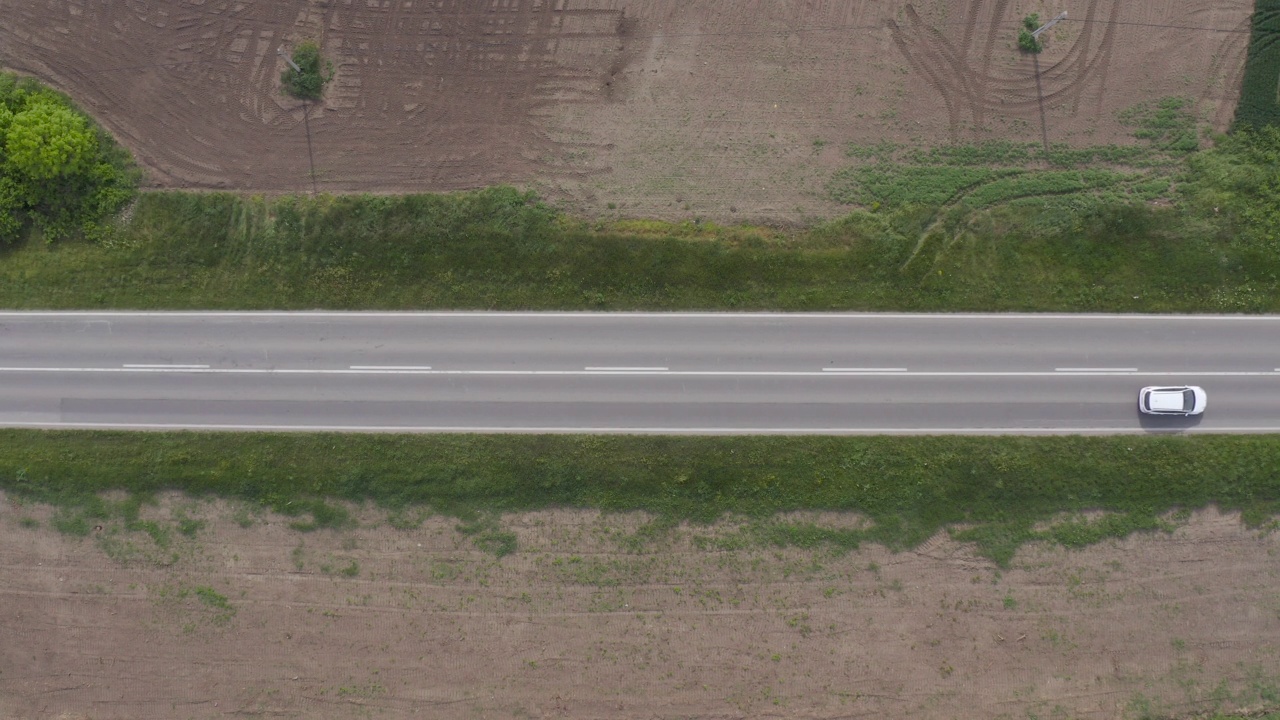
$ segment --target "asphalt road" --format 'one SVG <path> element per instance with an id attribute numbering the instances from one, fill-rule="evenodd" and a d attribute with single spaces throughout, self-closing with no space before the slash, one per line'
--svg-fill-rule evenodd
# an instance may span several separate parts
<path id="1" fill-rule="evenodd" d="M 1280 432 L 1280 316 L 857 315 L 853 314 L 293 313 L 0 313 L 0 426 L 385 431 L 776 433 L 955 433 Z M 1157 384 L 1199 384 L 1207 390 L 1210 408 L 1202 418 L 1145 418 L 1136 411 L 1138 388 Z"/>

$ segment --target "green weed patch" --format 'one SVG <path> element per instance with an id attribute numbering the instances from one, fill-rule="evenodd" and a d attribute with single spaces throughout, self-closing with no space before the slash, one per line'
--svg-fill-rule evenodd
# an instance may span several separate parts
<path id="1" fill-rule="evenodd" d="M 1063 145 L 1051 146 L 1047 155 L 1039 144 L 997 140 L 980 143 L 965 143 L 924 149 L 882 145 L 870 147 L 850 146 L 845 154 L 860 162 L 835 174 L 828 186 L 829 197 L 838 202 L 865 207 L 940 206 L 957 203 L 976 209 L 1017 199 L 1061 195 L 1074 195 L 1123 205 L 1126 196 L 1145 195 L 1134 186 L 1152 187 L 1152 180 L 1163 180 L 1164 188 L 1187 156 L 1199 148 L 1198 127 L 1187 98 L 1171 97 L 1152 103 L 1141 103 L 1119 113 L 1120 122 L 1131 128 L 1137 144 L 1126 146 L 1111 145 L 1074 148 Z"/>
<path id="2" fill-rule="evenodd" d="M 946 527 L 963 526 L 955 534 L 998 562 L 1007 562 L 1016 548 L 1029 541 L 1051 541 L 1074 547 L 1133 532 L 1164 529 L 1168 512 L 1213 506 L 1241 511 L 1252 526 L 1268 522 L 1280 509 L 1280 441 L 1266 436 L 1063 438 L 884 437 L 866 438 L 503 436 L 380 436 L 82 432 L 0 430 L 0 488 L 27 500 L 57 504 L 65 532 L 79 533 L 77 523 L 111 513 L 100 494 L 115 490 L 143 499 L 167 490 L 244 500 L 323 525 L 337 521 L 333 501 L 372 502 L 389 509 L 423 508 L 460 517 L 460 529 L 498 557 L 515 550 L 515 538 L 498 527 L 500 514 L 564 507 L 647 512 L 665 521 L 711 522 L 731 514 L 761 521 L 746 530 L 755 541 L 781 545 L 851 547 L 870 541 L 898 549 L 911 548 Z M 769 523 L 778 513 L 818 510 L 860 513 L 871 521 L 865 528 L 830 530 L 804 523 Z"/>
<path id="3" fill-rule="evenodd" d="M 837 172 L 830 187 L 831 196 L 839 202 L 863 205 L 942 204 L 947 203 L 968 189 L 977 187 L 1010 174 L 1019 174 L 1020 170 L 948 165 L 917 167 L 883 163 L 875 165 L 851 168 Z"/>

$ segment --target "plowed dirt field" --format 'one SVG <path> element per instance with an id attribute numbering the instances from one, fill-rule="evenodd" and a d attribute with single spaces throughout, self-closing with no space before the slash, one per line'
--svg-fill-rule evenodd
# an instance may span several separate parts
<path id="1" fill-rule="evenodd" d="M 1029 546 L 1003 572 L 941 534 L 912 553 L 892 554 L 874 546 L 846 554 L 733 544 L 734 526 L 676 528 L 668 534 L 636 535 L 641 518 L 564 511 L 508 517 L 502 524 L 520 540 L 517 552 L 500 559 L 481 551 L 446 518 L 429 518 L 418 528 L 395 530 L 378 513 L 364 512 L 359 529 L 305 533 L 289 529 L 289 519 L 176 498 L 142 510 L 148 533 L 106 521 L 82 539 L 55 533 L 47 509 L 0 501 L 0 718 L 172 719 L 181 718 L 869 718 L 936 720 L 1167 718 L 1218 709 L 1255 708 L 1280 694 L 1280 534 L 1247 531 L 1236 517 L 1207 512 L 1185 519 L 1172 535 L 1143 535 L 1078 551 Z M 824 526 L 858 522 L 854 517 L 809 517 Z"/>
<path id="2" fill-rule="evenodd" d="M 1040 141 L 1042 105 L 1049 141 L 1085 144 L 1132 141 L 1115 114 L 1137 102 L 1187 96 L 1206 125 L 1224 129 L 1234 110 L 1248 39 L 1250 0 L 1074 0 L 1016 3 L 1009 0 L 893 1 L 869 0 L 0 0 L 0 64 L 42 78 L 75 98 L 137 153 L 157 186 L 299 192 L 313 189 L 306 136 L 309 124 L 316 186 L 321 192 L 434 191 L 515 182 L 588 214 L 793 221 L 840 212 L 823 190 L 849 142 L 930 144 L 998 138 Z M 276 52 L 314 38 L 334 64 L 335 75 L 324 102 L 307 107 L 280 94 L 279 75 L 286 65 Z M 1047 49 L 1039 59 L 1040 90 L 1032 57 L 1016 51 L 1017 32 L 1025 13 L 1048 19 L 1062 10 L 1070 16 L 1047 34 Z"/>

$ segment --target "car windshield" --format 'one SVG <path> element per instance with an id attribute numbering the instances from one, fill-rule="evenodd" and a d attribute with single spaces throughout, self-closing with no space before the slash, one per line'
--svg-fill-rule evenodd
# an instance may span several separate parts
<path id="1" fill-rule="evenodd" d="M 1183 408 L 1185 411 L 1189 411 L 1193 409 L 1195 404 L 1194 391 L 1187 389 L 1182 393 L 1183 397 Z"/>

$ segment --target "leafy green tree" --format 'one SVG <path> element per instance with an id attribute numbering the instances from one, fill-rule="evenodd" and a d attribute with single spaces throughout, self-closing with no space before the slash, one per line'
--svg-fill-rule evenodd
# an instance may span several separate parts
<path id="1" fill-rule="evenodd" d="M 89 238 L 99 237 L 105 226 L 101 222 L 120 210 L 136 193 L 139 174 L 130 157 L 103 131 L 72 106 L 65 97 L 33 82 L 0 72 L 0 242 L 10 242 L 20 237 L 27 226 L 38 227 L 49 241 L 77 232 Z"/>
<path id="2" fill-rule="evenodd" d="M 1032 33 L 1039 27 L 1039 17 L 1037 13 L 1032 13 L 1024 18 L 1023 27 L 1019 33 L 1018 44 L 1019 48 L 1026 52 L 1039 54 L 1044 47 Z"/>
<path id="3" fill-rule="evenodd" d="M 0 175 L 0 242 L 9 240 L 17 236 L 22 229 L 21 215 L 25 207 L 22 197 L 21 189 L 10 178 Z"/>
<path id="4" fill-rule="evenodd" d="M 281 81 L 285 92 L 300 99 L 317 100 L 321 98 L 324 86 L 334 77 L 332 62 L 322 61 L 318 45 L 312 41 L 305 41 L 297 46 L 292 55 L 293 62 L 300 68 L 300 72 L 288 66 L 281 75 Z"/>
<path id="5" fill-rule="evenodd" d="M 66 106 L 41 98 L 12 116 L 5 133 L 6 164 L 17 178 L 39 183 L 83 172 L 88 166 L 97 150 L 97 139 L 82 117 Z"/>

